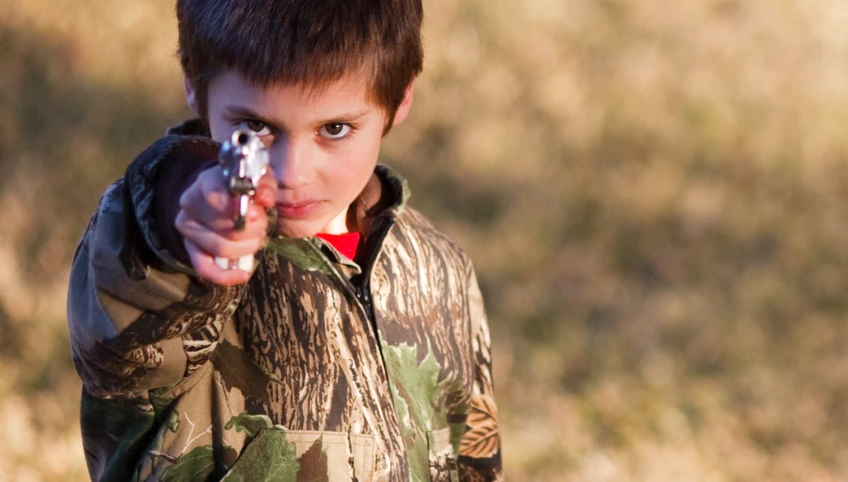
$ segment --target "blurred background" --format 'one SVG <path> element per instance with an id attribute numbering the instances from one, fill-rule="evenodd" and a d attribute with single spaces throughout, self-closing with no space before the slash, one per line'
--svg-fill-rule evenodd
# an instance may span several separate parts
<path id="1" fill-rule="evenodd" d="M 382 160 L 406 175 L 414 188 L 412 202 L 459 242 L 474 258 L 490 314 L 506 473 L 511 481 L 848 481 L 848 134 L 848 3 L 843 0 L 684 0 L 425 0 L 426 64 L 410 119 L 386 138 Z M 103 190 L 169 125 L 187 117 L 176 50 L 176 24 L 171 1 L 0 0 L 0 445 L 0 481 L 87 480 L 78 424 L 79 382 L 71 364 L 64 309 L 69 265 L 78 239 Z"/>

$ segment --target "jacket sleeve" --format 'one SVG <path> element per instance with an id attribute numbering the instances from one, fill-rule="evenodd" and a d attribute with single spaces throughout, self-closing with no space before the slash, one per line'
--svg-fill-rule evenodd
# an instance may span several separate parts
<path id="1" fill-rule="evenodd" d="M 470 274 L 469 299 L 472 332 L 472 364 L 474 368 L 472 391 L 466 423 L 467 428 L 460 441 L 458 463 L 460 480 L 465 482 L 488 481 L 502 481 L 501 449 L 497 407 L 494 398 L 492 372 L 491 344 L 487 320 L 482 297 L 476 277 L 472 269 Z"/>
<path id="2" fill-rule="evenodd" d="M 106 191 L 77 248 L 71 269 L 67 310 L 72 351 L 75 365 L 87 392 L 95 396 L 129 395 L 179 382 L 203 364 L 213 349 L 225 321 L 233 315 L 244 287 L 223 287 L 204 282 L 195 276 L 184 254 L 166 244 L 173 235 L 160 228 L 173 220 L 162 220 L 169 210 L 156 203 L 157 175 L 169 169 L 172 178 L 178 170 L 163 166 L 168 162 L 193 162 L 191 158 L 175 159 L 174 152 L 186 146 L 213 148 L 209 139 L 171 136 L 162 139 L 145 151 L 129 167 L 125 176 Z M 182 165 L 183 174 L 192 172 L 191 166 Z"/>

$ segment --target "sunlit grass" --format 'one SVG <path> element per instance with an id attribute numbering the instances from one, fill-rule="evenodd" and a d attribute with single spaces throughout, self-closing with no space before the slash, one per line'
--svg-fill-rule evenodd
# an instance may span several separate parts
<path id="1" fill-rule="evenodd" d="M 511 480 L 616 481 L 640 480 L 795 481 L 848 479 L 848 366 L 846 322 L 848 281 L 848 135 L 848 4 L 834 0 L 764 2 L 624 0 L 425 1 L 427 58 L 411 117 L 387 137 L 383 158 L 411 179 L 413 202 L 462 244 L 476 262 L 492 320 L 507 472 Z M 78 383 L 71 365 L 63 314 L 68 265 L 77 239 L 101 192 L 140 150 L 186 113 L 175 51 L 175 26 L 171 2 L 0 1 L 0 210 L 5 236 L 0 237 L 0 411 L 4 421 L 0 437 L 19 444 L 0 444 L 0 480 L 85 480 L 85 467 L 77 426 Z"/>

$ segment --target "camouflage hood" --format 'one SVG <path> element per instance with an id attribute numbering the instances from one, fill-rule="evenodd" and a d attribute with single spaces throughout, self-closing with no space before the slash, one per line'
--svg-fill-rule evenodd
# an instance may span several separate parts
<path id="1" fill-rule="evenodd" d="M 365 262 L 360 266 L 320 239 L 271 237 L 248 284 L 230 289 L 202 282 L 164 246 L 156 231 L 152 199 L 156 176 L 176 145 L 210 140 L 183 129 L 156 142 L 131 165 L 126 176 L 107 191 L 77 250 L 70 281 L 68 315 L 74 360 L 84 384 L 82 403 L 83 440 L 93 480 L 224 480 L 359 481 L 497 480 L 500 476 L 500 443 L 491 380 L 488 329 L 473 268 L 467 256 L 419 213 L 405 206 L 409 191 L 404 180 L 386 166 L 378 166 L 374 177 L 354 206 L 365 240 Z"/>

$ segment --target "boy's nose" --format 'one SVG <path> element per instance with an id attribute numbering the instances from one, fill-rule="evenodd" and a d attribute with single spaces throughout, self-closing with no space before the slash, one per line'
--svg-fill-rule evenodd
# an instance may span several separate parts
<path id="1" fill-rule="evenodd" d="M 316 177 L 312 148 L 309 142 L 290 136 L 280 141 L 276 149 L 271 148 L 272 166 L 279 188 L 294 190 L 313 183 Z"/>

